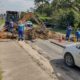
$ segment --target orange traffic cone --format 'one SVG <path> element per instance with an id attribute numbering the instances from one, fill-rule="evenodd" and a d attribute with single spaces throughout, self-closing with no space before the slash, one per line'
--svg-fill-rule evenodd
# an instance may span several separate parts
<path id="1" fill-rule="evenodd" d="M 66 37 L 62 36 L 62 40 L 65 40 L 65 38 Z"/>
<path id="2" fill-rule="evenodd" d="M 61 42 L 62 42 L 62 36 L 59 36 L 59 37 L 58 41 Z"/>

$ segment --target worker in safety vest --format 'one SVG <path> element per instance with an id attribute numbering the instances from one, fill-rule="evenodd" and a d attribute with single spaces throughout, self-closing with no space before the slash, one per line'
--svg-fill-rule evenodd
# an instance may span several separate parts
<path id="1" fill-rule="evenodd" d="M 66 40 L 69 40 L 71 34 L 72 28 L 71 26 L 68 26 L 66 32 Z"/>
<path id="2" fill-rule="evenodd" d="M 77 30 L 75 34 L 78 42 L 80 39 L 80 29 L 77 29 Z"/>
<path id="3" fill-rule="evenodd" d="M 19 40 L 24 40 L 24 28 L 25 26 L 23 22 L 21 21 L 19 21 L 18 28 L 18 40 L 21 41 Z"/>

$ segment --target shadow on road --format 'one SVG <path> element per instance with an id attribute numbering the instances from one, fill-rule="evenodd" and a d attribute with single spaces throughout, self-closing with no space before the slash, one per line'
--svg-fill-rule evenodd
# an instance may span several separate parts
<path id="1" fill-rule="evenodd" d="M 56 74 L 59 79 L 60 80 L 80 80 L 80 68 L 75 66 L 72 68 L 68 67 L 64 64 L 64 60 L 62 59 L 53 59 L 55 60 L 51 60 L 50 62 Z"/>

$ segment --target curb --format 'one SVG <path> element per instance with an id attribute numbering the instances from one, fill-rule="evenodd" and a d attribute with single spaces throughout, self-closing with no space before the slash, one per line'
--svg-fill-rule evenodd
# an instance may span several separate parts
<path id="1" fill-rule="evenodd" d="M 65 48 L 65 46 L 61 44 L 54 41 L 50 40 L 50 42 L 59 46 L 63 48 Z"/>
<path id="2" fill-rule="evenodd" d="M 53 69 L 51 65 L 48 60 L 38 53 L 36 50 L 32 49 L 32 47 L 28 44 L 23 41 L 20 41 L 18 42 L 21 47 L 25 49 L 28 53 L 34 60 L 42 69 L 48 73 L 50 77 L 56 80 L 58 80 L 58 78 L 57 78 Z M 53 73 L 54 73 L 54 74 L 53 75 Z"/>
<path id="3" fill-rule="evenodd" d="M 9 39 L 0 39 L 0 42 L 8 42 L 12 40 Z"/>

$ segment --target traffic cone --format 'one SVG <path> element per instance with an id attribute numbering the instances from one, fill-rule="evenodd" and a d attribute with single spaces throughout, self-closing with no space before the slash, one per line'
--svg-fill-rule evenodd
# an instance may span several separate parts
<path id="1" fill-rule="evenodd" d="M 59 40 L 58 38 L 59 42 L 62 42 L 62 36 L 59 36 Z"/>
<path id="2" fill-rule="evenodd" d="M 77 42 L 77 40 L 75 36 L 73 39 L 74 42 Z"/>
<path id="3" fill-rule="evenodd" d="M 62 40 L 65 41 L 65 36 L 62 36 Z"/>
<path id="4" fill-rule="evenodd" d="M 69 37 L 68 42 L 70 42 L 71 41 Z"/>

